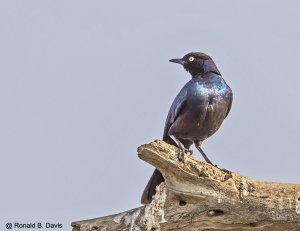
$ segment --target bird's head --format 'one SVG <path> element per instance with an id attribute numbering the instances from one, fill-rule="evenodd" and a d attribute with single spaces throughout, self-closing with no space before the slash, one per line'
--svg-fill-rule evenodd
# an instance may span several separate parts
<path id="1" fill-rule="evenodd" d="M 194 77 L 205 74 L 209 72 L 213 72 L 219 75 L 221 75 L 215 64 L 211 58 L 211 57 L 203 53 L 199 52 L 191 52 L 186 55 L 182 58 L 176 59 L 171 59 L 170 62 L 178 63 L 180 64 Z"/>

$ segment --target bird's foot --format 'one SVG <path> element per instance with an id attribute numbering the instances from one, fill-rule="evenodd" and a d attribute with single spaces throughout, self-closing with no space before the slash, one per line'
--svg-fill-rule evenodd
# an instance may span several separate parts
<path id="1" fill-rule="evenodd" d="M 179 161 L 184 162 L 184 156 L 187 155 L 192 155 L 192 150 L 190 150 L 184 147 L 184 145 L 180 143 L 178 149 L 178 159 Z"/>
<path id="2" fill-rule="evenodd" d="M 223 169 L 219 169 L 222 170 L 224 172 L 225 172 L 231 175 L 233 173 L 231 171 L 224 168 L 221 168 Z"/>
<path id="3" fill-rule="evenodd" d="M 218 165 L 213 165 L 222 171 L 228 173 L 228 174 L 232 174 L 232 172 L 224 168 L 219 168 Z"/>

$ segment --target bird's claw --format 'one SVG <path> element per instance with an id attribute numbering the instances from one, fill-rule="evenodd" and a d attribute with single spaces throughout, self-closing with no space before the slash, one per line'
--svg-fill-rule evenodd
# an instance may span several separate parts
<path id="1" fill-rule="evenodd" d="M 218 165 L 213 165 L 222 171 L 228 173 L 228 174 L 232 174 L 232 172 L 228 170 L 223 168 L 219 168 Z"/>
<path id="2" fill-rule="evenodd" d="M 181 149 L 177 150 L 179 151 L 178 154 L 178 159 L 180 162 L 184 162 L 184 154 L 182 150 Z"/>
<path id="3" fill-rule="evenodd" d="M 223 168 L 221 169 L 220 170 L 227 173 L 231 175 L 233 173 L 231 171 Z"/>
<path id="4" fill-rule="evenodd" d="M 186 148 L 182 145 L 180 145 L 178 149 L 178 160 L 182 162 L 184 162 L 184 155 L 192 155 L 193 152 L 191 152 L 193 151 Z"/>

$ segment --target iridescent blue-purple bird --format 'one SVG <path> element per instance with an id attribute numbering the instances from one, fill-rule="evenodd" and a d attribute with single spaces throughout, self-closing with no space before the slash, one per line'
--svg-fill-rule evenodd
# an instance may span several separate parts
<path id="1" fill-rule="evenodd" d="M 203 53 L 197 52 L 192 52 L 179 59 L 171 59 L 170 62 L 181 64 L 192 76 L 191 80 L 185 84 L 174 100 L 168 114 L 165 125 L 163 140 L 170 144 L 176 145 L 179 149 L 178 159 L 183 161 L 185 153 L 190 153 L 189 148 L 194 143 L 196 147 L 208 163 L 212 164 L 204 152 L 201 147 L 202 142 L 216 132 L 220 127 L 223 121 L 227 116 L 231 108 L 233 97 L 232 90 L 226 83 L 211 57 Z M 142 204 L 147 204 L 151 202 L 152 198 L 156 191 L 156 186 L 160 184 L 164 179 L 161 173 L 156 168 L 143 193 L 141 200 Z M 175 141 L 171 138 L 174 137 Z"/>

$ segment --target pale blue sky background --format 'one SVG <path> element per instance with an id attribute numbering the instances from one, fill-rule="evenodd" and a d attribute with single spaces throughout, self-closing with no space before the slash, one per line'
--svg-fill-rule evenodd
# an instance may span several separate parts
<path id="1" fill-rule="evenodd" d="M 71 221 L 97 217 L 119 212 L 139 206 L 140 196 L 154 168 L 138 159 L 136 152 L 138 146 L 162 137 L 165 118 L 173 99 L 190 76 L 180 66 L 169 63 L 168 59 L 180 57 L 191 51 L 205 51 L 214 59 L 223 76 L 235 93 L 232 111 L 217 134 L 205 142 L 203 146 L 212 161 L 220 166 L 254 178 L 273 181 L 300 182 L 299 166 L 300 108 L 299 96 L 300 26 L 299 2 L 295 1 L 170 1 L 93 1 L 64 0 L 24 1 L 7 0 L 0 3 L 0 164 L 1 195 L 0 200 L 0 230 L 8 222 L 62 222 L 65 230 L 69 230 Z"/>

